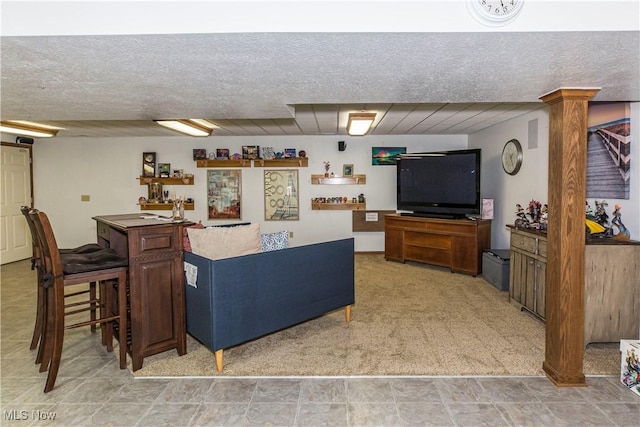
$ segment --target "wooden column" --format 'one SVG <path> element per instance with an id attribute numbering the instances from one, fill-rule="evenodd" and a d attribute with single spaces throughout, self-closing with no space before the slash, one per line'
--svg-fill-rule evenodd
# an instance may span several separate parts
<path id="1" fill-rule="evenodd" d="M 546 328 L 545 357 L 543 369 L 551 381 L 558 386 L 586 386 L 583 370 L 584 328 L 585 216 L 587 147 L 587 119 L 588 101 L 597 93 L 598 89 L 571 89 L 556 90 L 540 98 L 549 105 L 549 168 L 548 187 L 549 209 L 548 238 L 548 261 L 546 275 Z"/>

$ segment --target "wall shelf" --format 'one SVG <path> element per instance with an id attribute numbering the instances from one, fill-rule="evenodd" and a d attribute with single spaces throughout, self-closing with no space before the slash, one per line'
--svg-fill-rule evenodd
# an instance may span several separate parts
<path id="1" fill-rule="evenodd" d="M 330 177 L 326 177 L 321 174 L 311 174 L 311 184 L 326 185 L 362 185 L 366 184 L 366 175 L 355 175 L 350 177 L 338 176 Z"/>
<path id="2" fill-rule="evenodd" d="M 161 183 L 164 185 L 194 185 L 194 176 L 184 177 L 166 177 L 162 178 L 156 177 L 151 177 L 139 176 L 140 185 L 146 185 L 152 183 Z"/>
<path id="3" fill-rule="evenodd" d="M 173 210 L 173 203 L 162 202 L 160 203 L 140 203 L 140 210 L 146 211 L 147 210 Z M 188 203 L 184 202 L 184 210 L 194 210 L 194 203 Z"/>
<path id="4" fill-rule="evenodd" d="M 229 160 L 197 160 L 195 165 L 199 168 L 219 168 L 242 167 L 251 167 L 251 160 L 247 159 L 243 159 L 235 160 L 231 159 Z"/>
<path id="5" fill-rule="evenodd" d="M 349 202 L 345 203 L 326 203 L 312 202 L 312 210 L 366 210 L 366 203 L 353 203 Z"/>
<path id="6" fill-rule="evenodd" d="M 258 159 L 254 160 L 253 166 L 256 167 L 308 167 L 308 158 L 297 157 L 297 158 L 271 159 L 272 160 Z"/>

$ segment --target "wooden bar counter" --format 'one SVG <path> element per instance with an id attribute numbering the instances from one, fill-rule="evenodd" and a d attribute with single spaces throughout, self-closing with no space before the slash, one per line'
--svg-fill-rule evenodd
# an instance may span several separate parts
<path id="1" fill-rule="evenodd" d="M 98 216 L 93 218 L 97 223 L 97 241 L 103 246 L 113 248 L 121 255 L 129 258 L 129 289 L 128 298 L 129 330 L 127 336 L 127 349 L 132 358 L 133 372 L 141 368 L 145 357 L 175 348 L 180 356 L 186 354 L 186 336 L 182 238 L 184 226 L 191 222 L 175 222 L 165 218 L 137 213 L 129 214 Z"/>

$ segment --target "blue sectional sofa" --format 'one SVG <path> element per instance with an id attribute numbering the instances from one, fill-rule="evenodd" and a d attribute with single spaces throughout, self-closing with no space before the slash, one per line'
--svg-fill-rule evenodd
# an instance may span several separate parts
<path id="1" fill-rule="evenodd" d="M 223 370 L 223 350 L 311 319 L 340 308 L 346 308 L 346 321 L 350 321 L 351 305 L 355 303 L 354 284 L 354 238 L 344 239 L 216 260 L 212 260 L 189 252 L 184 252 L 184 260 L 191 272 L 197 268 L 197 278 L 194 285 L 186 282 L 186 321 L 188 333 L 214 352 L 218 371 Z"/>

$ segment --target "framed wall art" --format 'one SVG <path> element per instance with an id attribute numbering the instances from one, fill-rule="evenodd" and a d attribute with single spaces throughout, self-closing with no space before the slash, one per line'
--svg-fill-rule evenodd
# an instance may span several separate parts
<path id="1" fill-rule="evenodd" d="M 265 220 L 299 220 L 299 205 L 298 182 L 298 170 L 264 170 L 264 192 Z"/>
<path id="2" fill-rule="evenodd" d="M 586 198 L 630 199 L 631 153 L 631 119 L 630 102 L 608 102 L 606 103 L 590 103 L 588 108 L 587 151 L 587 169 Z"/>
<path id="3" fill-rule="evenodd" d="M 207 170 L 207 191 L 208 213 L 208 219 L 241 219 L 241 170 Z"/>
<path id="4" fill-rule="evenodd" d="M 143 155 L 142 176 L 147 177 L 155 177 L 156 156 L 156 152 L 144 152 Z"/>
<path id="5" fill-rule="evenodd" d="M 206 160 L 207 158 L 207 153 L 206 149 L 201 148 L 199 149 L 193 149 L 193 159 L 194 161 L 199 160 Z"/>
<path id="6" fill-rule="evenodd" d="M 353 171 L 354 165 L 352 164 L 344 164 L 343 166 L 343 170 L 342 175 L 345 177 L 352 177 L 353 175 Z"/>
<path id="7" fill-rule="evenodd" d="M 372 165 L 376 166 L 387 165 L 396 165 L 396 157 L 397 155 L 406 153 L 406 147 L 372 147 Z"/>
<path id="8" fill-rule="evenodd" d="M 164 177 L 170 177 L 170 172 L 171 170 L 170 163 L 159 163 L 158 166 L 158 173 L 161 178 Z"/>

